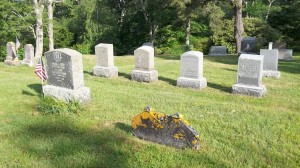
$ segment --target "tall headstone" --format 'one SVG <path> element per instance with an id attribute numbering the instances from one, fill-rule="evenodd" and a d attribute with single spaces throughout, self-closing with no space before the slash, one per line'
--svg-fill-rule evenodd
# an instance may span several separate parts
<path id="1" fill-rule="evenodd" d="M 207 82 L 206 78 L 203 77 L 203 53 L 196 51 L 190 51 L 186 52 L 181 55 L 180 66 L 180 76 L 177 80 L 177 86 L 181 87 L 199 89 L 205 88 L 207 86 Z"/>
<path id="2" fill-rule="evenodd" d="M 17 56 L 15 43 L 13 42 L 8 42 L 6 46 L 7 48 L 7 54 L 5 62 L 4 60 L 5 64 L 10 65 L 18 65 L 20 64 Z"/>
<path id="3" fill-rule="evenodd" d="M 292 55 L 293 57 L 293 49 L 278 49 L 279 53 L 279 55 L 278 59 L 283 60 L 293 60 Z"/>
<path id="4" fill-rule="evenodd" d="M 84 86 L 83 66 L 82 59 L 82 54 L 74 50 L 66 48 L 61 49 L 57 49 L 49 51 L 45 53 L 46 63 L 46 70 L 48 77 L 48 84 L 43 87 L 44 93 L 47 96 L 51 96 L 68 102 L 72 100 L 76 100 L 82 103 L 87 103 L 90 99 L 90 89 Z"/>
<path id="5" fill-rule="evenodd" d="M 93 75 L 98 76 L 106 77 L 108 78 L 117 77 L 118 75 L 118 68 L 114 66 L 114 57 L 113 48 L 113 44 L 107 44 L 101 43 L 96 46 L 95 47 L 96 61 L 96 65 L 93 69 Z"/>
<path id="6" fill-rule="evenodd" d="M 209 54 L 207 55 L 212 56 L 226 56 L 227 54 L 227 48 L 224 46 L 211 46 L 209 52 Z"/>
<path id="7" fill-rule="evenodd" d="M 263 76 L 265 77 L 269 77 L 280 78 L 281 73 L 278 70 L 278 58 L 279 54 L 278 49 L 260 49 L 260 55 L 262 55 L 264 56 L 263 67 Z"/>
<path id="8" fill-rule="evenodd" d="M 256 47 L 257 43 L 257 41 L 256 37 L 247 37 L 243 38 L 243 39 L 241 43 L 241 53 L 245 53 L 243 54 L 247 53 L 252 54 L 257 53 Z"/>
<path id="9" fill-rule="evenodd" d="M 150 82 L 158 80 L 158 73 L 154 68 L 154 48 L 149 46 L 144 46 L 137 48 L 134 52 L 135 65 L 135 69 L 131 72 L 131 79 L 135 81 L 142 82 Z"/>
<path id="10" fill-rule="evenodd" d="M 273 42 L 269 42 L 268 49 L 271 50 L 273 49 Z"/>
<path id="11" fill-rule="evenodd" d="M 22 62 L 21 63 L 21 64 L 25 64 L 29 66 L 29 67 L 33 67 L 34 65 L 34 46 L 31 44 L 26 44 L 24 48 L 24 58 Z"/>
<path id="12" fill-rule="evenodd" d="M 261 97 L 265 94 L 266 94 L 267 90 L 265 86 L 262 82 L 264 56 L 263 55 L 259 55 L 241 54 L 238 61 L 238 67 L 237 82 L 236 84 L 232 86 L 233 93 L 236 94 L 246 95 L 250 96 Z"/>

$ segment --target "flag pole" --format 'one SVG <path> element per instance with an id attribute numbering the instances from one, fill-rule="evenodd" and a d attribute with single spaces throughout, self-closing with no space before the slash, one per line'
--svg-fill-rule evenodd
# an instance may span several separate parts
<path id="1" fill-rule="evenodd" d="M 44 86 L 43 88 L 44 81 L 43 83 L 44 79 L 43 78 L 41 79 L 42 83 L 42 98 L 44 98 Z M 43 67 L 42 59 L 42 56 L 40 57 L 40 61 L 42 64 Z"/>

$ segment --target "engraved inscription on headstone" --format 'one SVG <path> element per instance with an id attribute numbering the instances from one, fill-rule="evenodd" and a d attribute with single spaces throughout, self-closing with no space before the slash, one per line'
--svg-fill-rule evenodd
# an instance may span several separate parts
<path id="1" fill-rule="evenodd" d="M 207 83 L 206 78 L 203 78 L 203 53 L 196 51 L 190 51 L 186 52 L 181 55 L 180 68 L 180 76 L 177 80 L 177 86 L 182 87 L 198 89 L 201 89 L 207 86 Z"/>
<path id="2" fill-rule="evenodd" d="M 71 60 L 71 56 L 65 54 L 57 51 L 54 51 L 50 53 L 52 54 L 47 54 L 46 56 L 47 62 L 47 66 L 46 70 L 49 78 L 48 79 L 48 84 L 50 85 L 68 88 L 70 89 L 74 89 L 73 76 L 72 71 L 72 67 L 70 66 Z"/>
<path id="3" fill-rule="evenodd" d="M 263 64 L 264 55 L 259 55 L 241 54 L 239 58 L 238 65 L 237 84 L 236 84 L 232 86 L 232 90 L 234 94 L 239 94 L 251 96 L 262 97 L 266 92 L 266 87 L 262 84 Z"/>

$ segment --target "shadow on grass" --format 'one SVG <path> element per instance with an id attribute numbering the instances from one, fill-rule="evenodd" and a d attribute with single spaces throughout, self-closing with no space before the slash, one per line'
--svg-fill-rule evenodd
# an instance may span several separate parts
<path id="1" fill-rule="evenodd" d="M 233 72 L 237 72 L 237 70 L 235 69 L 223 68 L 222 69 Z"/>
<path id="2" fill-rule="evenodd" d="M 177 81 L 173 79 L 167 78 L 162 76 L 158 76 L 158 80 L 164 81 L 170 84 L 171 85 L 176 86 Z"/>
<path id="3" fill-rule="evenodd" d="M 205 56 L 204 58 L 213 62 L 218 62 L 224 64 L 233 65 L 237 65 L 238 63 L 238 57 L 235 55 L 230 55 L 228 56 Z"/>
<path id="4" fill-rule="evenodd" d="M 222 85 L 210 82 L 207 82 L 208 87 L 209 87 L 222 91 L 226 92 L 231 93 L 232 89 L 233 88 Z"/>
<path id="5" fill-rule="evenodd" d="M 284 72 L 296 74 L 300 74 L 300 62 L 295 60 L 293 61 L 288 61 L 280 60 L 278 66 L 278 70 Z"/>
<path id="6" fill-rule="evenodd" d="M 28 87 L 38 94 L 40 97 L 42 94 L 42 85 L 40 84 L 32 84 L 28 85 Z M 22 89 L 22 94 L 30 96 L 36 96 L 36 95 L 30 92 L 23 90 Z"/>
<path id="7" fill-rule="evenodd" d="M 91 71 L 83 71 L 85 75 L 86 74 L 92 76 L 93 76 L 93 72 Z"/>
<path id="8" fill-rule="evenodd" d="M 115 127 L 116 127 L 123 131 L 127 133 L 131 133 L 131 128 L 132 130 L 131 126 L 121 122 L 117 122 L 116 124 L 115 122 Z"/>
<path id="9" fill-rule="evenodd" d="M 123 134 L 106 129 L 83 128 L 76 125 L 70 120 L 63 119 L 59 118 L 59 119 L 46 120 L 31 124 L 25 127 L 17 133 L 18 138 L 12 140 L 21 151 L 25 152 L 27 156 L 30 156 L 31 160 L 42 161 L 42 163 L 49 163 L 54 167 L 123 167 L 127 168 L 129 166 L 126 165 L 128 156 L 130 156 L 130 151 L 126 151 L 122 145 L 127 145 L 123 142 L 132 143 Z"/>
<path id="10" fill-rule="evenodd" d="M 131 80 L 131 75 L 123 72 L 118 72 L 118 75 L 123 77 L 129 80 Z"/>

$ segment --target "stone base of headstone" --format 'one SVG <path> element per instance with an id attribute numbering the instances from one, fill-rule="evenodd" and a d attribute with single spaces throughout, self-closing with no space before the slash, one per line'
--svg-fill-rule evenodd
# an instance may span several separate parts
<path id="1" fill-rule="evenodd" d="M 28 65 L 30 67 L 34 67 L 34 65 L 33 61 L 29 61 L 23 60 L 21 63 L 21 65 Z"/>
<path id="2" fill-rule="evenodd" d="M 118 77 L 118 68 L 116 67 L 105 67 L 95 66 L 93 69 L 93 75 L 95 76 L 99 76 L 109 78 Z"/>
<path id="3" fill-rule="evenodd" d="M 158 80 L 158 72 L 155 70 L 147 71 L 137 70 L 133 70 L 131 73 L 131 80 L 141 82 L 148 82 L 148 83 Z"/>
<path id="4" fill-rule="evenodd" d="M 54 97 L 58 99 L 63 100 L 67 102 L 75 100 L 79 101 L 81 103 L 85 103 L 89 102 L 90 98 L 90 89 L 86 87 L 81 88 L 74 90 L 60 87 L 49 85 L 47 85 L 43 87 L 44 95 Z"/>
<path id="5" fill-rule="evenodd" d="M 15 60 L 5 60 L 4 63 L 8 65 L 19 66 L 20 64 L 20 63 L 18 59 L 18 58 L 13 59 Z"/>
<path id="6" fill-rule="evenodd" d="M 227 54 L 214 54 L 216 53 L 210 54 L 209 52 L 208 56 L 227 56 Z"/>
<path id="7" fill-rule="evenodd" d="M 280 78 L 281 74 L 279 71 L 263 71 L 263 77 L 269 77 L 276 78 Z"/>
<path id="8" fill-rule="evenodd" d="M 207 82 L 206 78 L 198 79 L 187 78 L 183 77 L 179 77 L 177 80 L 177 86 L 186 88 L 201 89 L 207 87 Z"/>
<path id="9" fill-rule="evenodd" d="M 261 85 L 260 87 L 245 85 L 240 84 L 236 84 L 232 86 L 232 93 L 235 94 L 247 95 L 248 96 L 261 97 L 265 95 L 267 91 L 266 87 L 264 86 L 266 85 Z"/>

